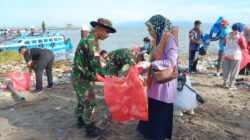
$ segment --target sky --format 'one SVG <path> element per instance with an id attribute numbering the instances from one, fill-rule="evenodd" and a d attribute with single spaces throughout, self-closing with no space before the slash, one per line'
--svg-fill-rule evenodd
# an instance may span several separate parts
<path id="1" fill-rule="evenodd" d="M 0 5 L 0 15 L 1 19 L 0 26 L 32 26 L 30 25 L 41 26 L 41 21 L 45 21 L 47 25 L 63 25 L 70 23 L 76 26 L 80 26 L 84 23 L 89 23 L 90 21 L 97 20 L 97 18 L 102 17 L 110 19 L 114 24 L 118 25 L 125 22 L 136 22 L 145 21 L 155 14 L 159 14 L 163 15 L 172 21 L 177 22 L 181 21 L 184 22 L 192 22 L 197 19 L 201 20 L 204 23 L 214 23 L 220 15 L 232 22 L 241 22 L 246 24 L 250 24 L 250 0 L 178 0 L 108 0 L 1 0 Z"/>

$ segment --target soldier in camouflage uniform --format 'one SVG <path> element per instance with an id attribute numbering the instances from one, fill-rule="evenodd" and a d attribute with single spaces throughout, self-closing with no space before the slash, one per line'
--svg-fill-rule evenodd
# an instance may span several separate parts
<path id="1" fill-rule="evenodd" d="M 108 54 L 107 64 L 106 69 L 109 70 L 109 75 L 116 75 L 123 74 L 129 70 L 130 66 L 132 66 L 139 62 L 140 61 L 144 61 L 144 55 L 132 50 L 128 48 L 121 48 L 123 49 L 118 49 L 113 51 L 109 53 Z"/>
<path id="2" fill-rule="evenodd" d="M 97 22 L 93 21 L 89 23 L 94 27 L 93 33 L 92 31 L 87 38 L 82 38 L 77 48 L 75 53 L 74 62 L 72 68 L 72 83 L 76 93 L 78 102 L 75 111 L 76 115 L 78 118 L 78 127 L 80 128 L 85 125 L 86 131 L 87 136 L 92 137 L 98 136 L 104 132 L 102 129 L 98 128 L 91 122 L 91 118 L 93 110 L 96 104 L 95 101 L 95 95 L 93 92 L 94 87 L 94 83 L 97 79 L 96 80 L 96 75 L 98 74 L 104 77 L 107 73 L 101 66 L 99 52 L 98 41 L 106 39 L 109 35 L 109 33 L 115 33 L 116 31 L 112 26 L 111 22 L 108 20 L 103 18 L 99 18 Z"/>

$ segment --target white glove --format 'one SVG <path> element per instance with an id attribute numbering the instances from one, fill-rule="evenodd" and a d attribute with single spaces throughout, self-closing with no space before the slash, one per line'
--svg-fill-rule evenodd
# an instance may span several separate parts
<path id="1" fill-rule="evenodd" d="M 136 64 L 136 67 L 140 67 L 144 69 L 147 69 L 150 65 L 151 63 L 147 61 L 141 61 L 143 62 L 138 62 L 140 63 Z"/>
<path id="2" fill-rule="evenodd" d="M 144 80 L 142 76 L 140 74 L 139 77 L 142 82 L 144 82 Z"/>

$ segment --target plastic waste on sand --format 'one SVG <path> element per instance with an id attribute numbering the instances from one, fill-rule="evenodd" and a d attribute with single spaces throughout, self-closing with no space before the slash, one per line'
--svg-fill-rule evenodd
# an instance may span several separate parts
<path id="1" fill-rule="evenodd" d="M 115 76 L 112 77 L 108 76 L 105 77 L 104 86 L 104 97 L 107 104 L 112 117 L 112 121 L 123 122 L 131 120 L 143 120 L 147 121 L 148 119 L 148 103 L 146 91 L 143 82 L 140 78 L 137 69 L 134 67 L 132 67 L 125 79 L 121 79 Z"/>
<path id="2" fill-rule="evenodd" d="M 174 108 L 178 110 L 184 111 L 188 111 L 193 109 L 197 107 L 198 106 L 198 102 L 196 98 L 196 93 L 195 93 L 188 88 L 189 87 L 184 86 L 183 85 L 183 89 L 181 91 L 177 90 L 177 92 L 174 103 Z M 191 80 L 190 82 L 189 76 L 186 76 L 186 84 L 190 87 L 192 87 L 191 84 Z"/>

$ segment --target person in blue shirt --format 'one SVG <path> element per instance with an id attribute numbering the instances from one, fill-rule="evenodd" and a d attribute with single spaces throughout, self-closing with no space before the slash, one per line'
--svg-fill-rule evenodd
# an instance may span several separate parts
<path id="1" fill-rule="evenodd" d="M 225 19 L 225 21 L 224 19 L 221 23 L 222 27 L 223 28 L 221 34 L 220 32 L 219 36 L 215 37 L 212 38 L 211 41 L 215 41 L 219 40 L 219 50 L 218 55 L 217 66 L 217 70 L 215 74 L 215 76 L 220 76 L 221 69 L 222 65 L 222 60 L 224 53 L 224 48 L 225 46 L 223 44 L 225 38 L 230 31 L 231 33 L 231 29 L 229 27 L 229 21 Z"/>
<path id="2" fill-rule="evenodd" d="M 149 54 L 150 52 L 150 48 L 151 40 L 147 37 L 146 37 L 142 40 L 144 41 L 144 45 L 139 49 L 144 53 L 145 53 Z"/>

